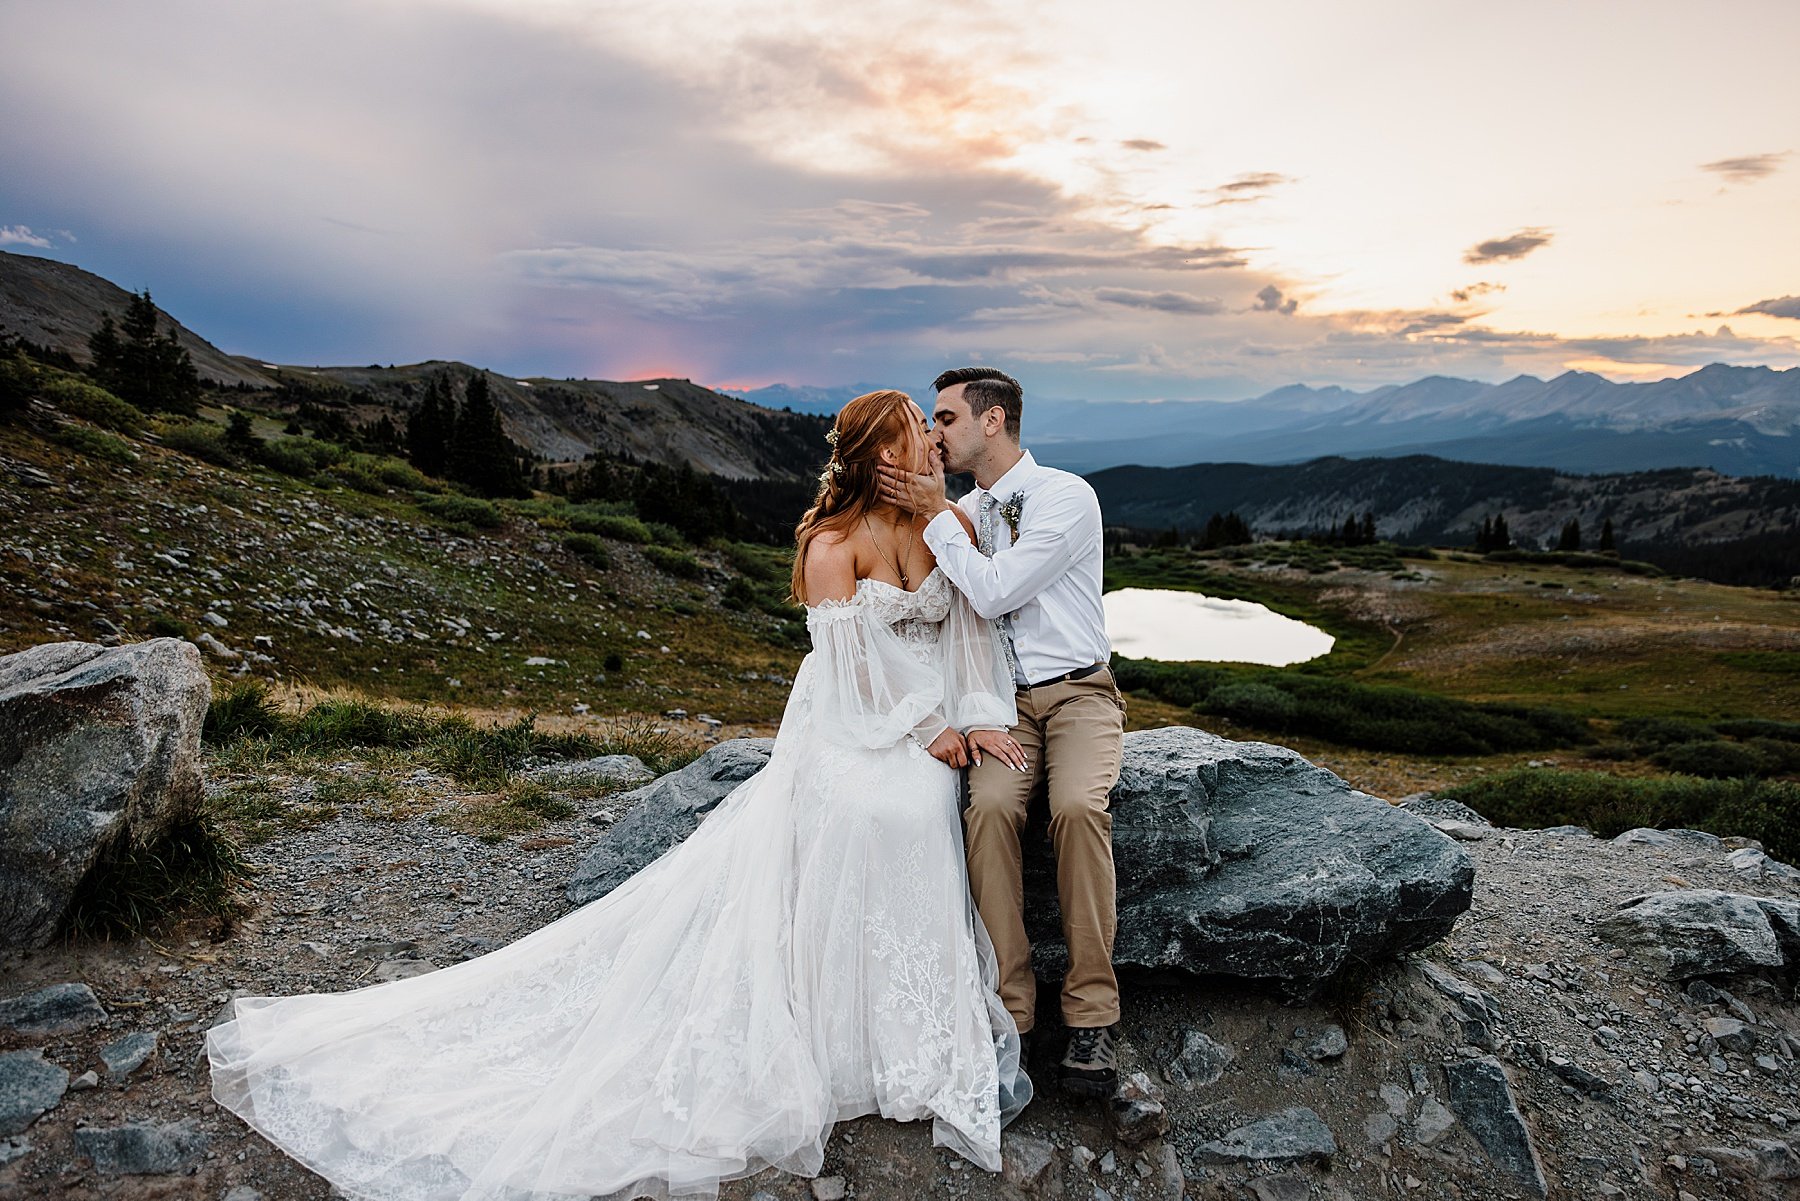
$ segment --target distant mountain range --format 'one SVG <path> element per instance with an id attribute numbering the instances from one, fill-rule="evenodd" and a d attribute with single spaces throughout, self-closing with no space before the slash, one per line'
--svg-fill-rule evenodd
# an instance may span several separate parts
<path id="1" fill-rule="evenodd" d="M 1726 475 L 1800 478 L 1800 370 L 1713 364 L 1680 379 L 1621 384 L 1575 370 L 1548 380 L 1523 375 L 1499 384 L 1436 376 L 1359 393 L 1337 387 L 1291 385 L 1246 401 L 1093 402 L 1027 395 L 1025 439 L 1042 461 L 1086 474 L 1122 465 L 1170 467 L 1199 463 L 1294 464 L 1322 457 L 1381 458 L 1421 455 L 1468 462 L 1551 468 L 1564 473 L 1629 473 L 1671 468 L 1707 468 Z M 825 456 L 811 440 L 844 402 L 881 384 L 804 387 L 781 384 L 729 394 L 683 380 L 616 381 L 520 379 L 489 373 L 509 435 L 550 461 L 569 461 L 596 452 L 664 462 L 744 479 L 805 477 Z M 0 251 L 0 333 L 86 360 L 86 341 L 105 313 L 122 313 L 129 294 L 95 274 L 52 260 Z M 284 367 L 225 353 L 176 322 L 179 337 L 205 378 L 229 386 L 341 384 L 356 419 L 409 408 L 423 377 L 450 364 L 322 368 Z M 929 407 L 928 385 L 906 388 Z"/>
<path id="2" fill-rule="evenodd" d="M 1608 475 L 1572 475 L 1545 468 L 1487 465 L 1410 456 L 1387 459 L 1321 458 L 1299 465 L 1199 464 L 1176 468 L 1116 467 L 1089 475 L 1110 526 L 1197 531 L 1213 513 L 1237 512 L 1260 534 L 1317 532 L 1341 527 L 1345 517 L 1373 513 L 1380 536 L 1402 543 L 1468 544 L 1485 517 L 1504 514 L 1513 537 L 1521 546 L 1540 547 L 1554 541 L 1566 521 L 1578 518 L 1591 546 L 1604 520 L 1611 518 L 1620 544 L 1698 545 L 1732 542 L 1800 529 L 1800 481 L 1731 477 L 1706 469 L 1675 469 Z"/>
<path id="3" fill-rule="evenodd" d="M 1496 385 L 1438 375 L 1359 393 L 1336 387 L 1291 385 L 1246 401 L 1091 402 L 1027 397 L 1025 437 L 1041 460 L 1082 474 L 1118 465 L 1175 466 L 1198 462 L 1296 463 L 1323 456 L 1385 457 L 1421 454 L 1473 462 L 1538 466 L 1585 473 L 1704 467 L 1734 475 L 1800 476 L 1800 371 L 1712 364 L 1682 378 L 1619 385 L 1593 373 L 1570 371 L 1546 381 L 1526 374 Z M 742 394 L 760 403 L 826 413 L 866 388 L 796 388 L 779 385 Z"/>

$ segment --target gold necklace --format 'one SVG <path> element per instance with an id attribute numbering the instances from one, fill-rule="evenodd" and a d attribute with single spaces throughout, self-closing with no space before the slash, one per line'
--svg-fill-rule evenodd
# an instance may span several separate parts
<path id="1" fill-rule="evenodd" d="M 884 563 L 894 570 L 898 576 L 903 589 L 910 590 L 910 582 L 908 574 L 904 567 L 894 562 L 883 549 L 870 524 L 866 513 L 863 518 L 865 528 Z M 901 563 L 909 562 L 909 557 L 902 552 Z"/>

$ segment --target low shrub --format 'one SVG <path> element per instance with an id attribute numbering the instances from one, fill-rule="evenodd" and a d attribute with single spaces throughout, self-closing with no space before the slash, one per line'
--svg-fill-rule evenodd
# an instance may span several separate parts
<path id="1" fill-rule="evenodd" d="M 1673 718 L 1650 717 L 1627 719 L 1618 723 L 1616 733 L 1639 749 L 1640 753 L 1648 753 L 1657 749 L 1688 743 L 1711 740 L 1716 737 L 1714 730 L 1709 726 L 1696 722 Z"/>
<path id="2" fill-rule="evenodd" d="M 681 547 L 688 544 L 688 540 L 678 528 L 670 524 L 659 522 L 646 522 L 645 526 L 653 541 L 666 547 Z"/>
<path id="3" fill-rule="evenodd" d="M 1653 762 L 1673 772 L 1705 778 L 1724 779 L 1743 777 L 1761 777 L 1772 774 L 1773 763 L 1756 748 L 1747 744 L 1716 739 L 1704 739 L 1664 746 L 1651 756 Z"/>
<path id="4" fill-rule="evenodd" d="M 415 502 L 420 509 L 432 516 L 451 524 L 487 529 L 498 529 L 505 523 L 501 508 L 489 501 L 453 493 L 416 497 Z"/>
<path id="5" fill-rule="evenodd" d="M 612 565 L 611 553 L 605 543 L 596 535 L 581 533 L 572 533 L 563 537 L 563 547 L 570 553 L 587 564 L 601 571 L 609 570 Z"/>
<path id="6" fill-rule="evenodd" d="M 258 461 L 268 467 L 281 473 L 298 477 L 307 477 L 339 461 L 344 455 L 343 448 L 334 443 L 303 436 L 282 438 L 264 443 L 256 452 Z"/>
<path id="7" fill-rule="evenodd" d="M 596 511 L 588 507 L 570 509 L 564 518 L 570 528 L 576 531 L 634 544 L 647 544 L 653 541 L 652 533 L 646 525 L 635 517 L 628 515 Z"/>
<path id="8" fill-rule="evenodd" d="M 139 457 L 128 442 L 118 437 L 87 426 L 68 424 L 57 429 L 53 437 L 60 444 L 78 453 L 97 460 L 123 465 L 137 462 Z"/>
<path id="9" fill-rule="evenodd" d="M 643 547 L 643 554 L 655 567 L 669 575 L 685 579 L 697 579 L 704 575 L 705 567 L 690 554 L 661 545 L 650 545 Z"/>
<path id="10" fill-rule="evenodd" d="M 41 372 L 39 390 L 44 399 L 67 414 L 81 418 L 115 432 L 136 433 L 143 428 L 145 417 L 142 412 L 105 389 L 70 374 Z"/>
<path id="11" fill-rule="evenodd" d="M 166 447 L 221 466 L 235 466 L 238 462 L 237 455 L 226 442 L 224 430 L 211 422 L 191 421 L 164 423 L 158 431 L 162 444 Z"/>
<path id="12" fill-rule="evenodd" d="M 150 617 L 147 623 L 148 634 L 153 637 L 167 637 L 191 639 L 194 633 L 193 627 L 189 624 L 171 616 L 159 614 Z"/>
<path id="13" fill-rule="evenodd" d="M 1282 689 L 1266 683 L 1248 681 L 1228 684 L 1214 689 L 1205 700 L 1207 711 L 1265 729 L 1285 731 L 1300 707 L 1294 697 Z"/>
<path id="14" fill-rule="evenodd" d="M 1745 779 L 1713 780 L 1690 777 L 1630 778 L 1595 772 L 1522 769 L 1456 785 L 1445 792 L 1498 824 L 1529 828 L 1572 824 L 1585 826 L 1604 838 L 1638 827 L 1701 829 L 1722 836 L 1735 835 L 1759 840 L 1772 857 L 1790 861 L 1800 856 L 1800 783 Z"/>
<path id="15" fill-rule="evenodd" d="M 1714 722 L 1712 728 L 1720 734 L 1743 739 L 1776 739 L 1800 744 L 1800 722 L 1788 722 L 1766 719 L 1736 719 Z"/>

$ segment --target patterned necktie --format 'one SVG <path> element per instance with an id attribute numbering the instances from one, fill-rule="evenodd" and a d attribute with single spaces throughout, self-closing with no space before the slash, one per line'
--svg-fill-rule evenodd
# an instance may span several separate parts
<path id="1" fill-rule="evenodd" d="M 990 558 L 994 555 L 996 547 L 995 518 L 999 505 L 997 497 L 989 491 L 983 495 L 979 504 L 977 528 L 977 547 L 982 554 Z M 1020 667 L 1013 641 L 1011 614 L 998 618 L 996 623 L 1002 635 L 1002 645 L 1007 665 L 1016 683 L 1022 686 L 1027 684 Z"/>

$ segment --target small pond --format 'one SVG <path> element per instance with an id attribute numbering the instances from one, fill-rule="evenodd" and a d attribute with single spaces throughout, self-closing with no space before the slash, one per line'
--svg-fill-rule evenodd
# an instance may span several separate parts
<path id="1" fill-rule="evenodd" d="M 1209 661 L 1284 666 L 1316 658 L 1330 652 L 1335 638 L 1318 628 L 1274 612 L 1255 602 L 1208 597 L 1198 592 L 1129 588 L 1106 593 L 1103 598 L 1107 628 L 1115 652 L 1125 657 L 1170 661 Z"/>

